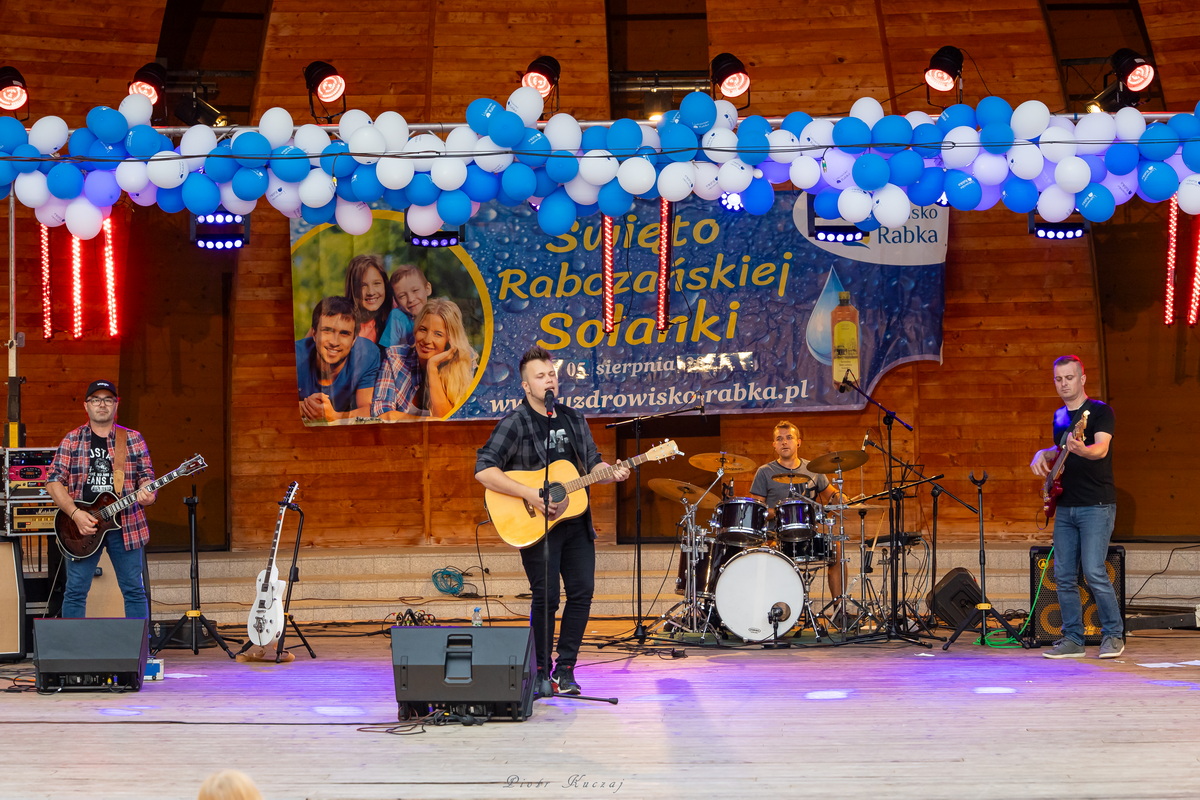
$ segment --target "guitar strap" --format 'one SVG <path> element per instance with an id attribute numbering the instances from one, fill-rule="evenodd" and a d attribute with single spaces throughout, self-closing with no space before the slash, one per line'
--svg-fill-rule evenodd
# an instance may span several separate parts
<path id="1" fill-rule="evenodd" d="M 123 494 L 123 487 L 125 474 L 124 469 L 127 457 L 127 447 L 128 431 L 119 425 L 116 429 L 113 474 L 114 493 L 120 498 Z"/>
<path id="2" fill-rule="evenodd" d="M 1070 419 L 1062 444 L 1065 448 L 1066 442 L 1066 437 L 1070 436 L 1082 416 L 1083 412 L 1089 408 L 1091 404 L 1090 397 L 1074 412 L 1074 416 Z"/>

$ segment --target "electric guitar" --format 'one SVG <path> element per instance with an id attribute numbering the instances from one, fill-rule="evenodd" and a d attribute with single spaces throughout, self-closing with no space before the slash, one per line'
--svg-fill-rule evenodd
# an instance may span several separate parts
<path id="1" fill-rule="evenodd" d="M 587 486 L 612 477 L 616 464 L 581 477 L 572 461 L 561 459 L 549 465 L 550 497 L 553 502 L 560 502 L 566 497 L 569 502 L 566 510 L 546 527 L 543 506 L 533 506 L 521 498 L 485 489 L 485 504 L 497 532 L 506 543 L 523 549 L 542 539 L 545 532 L 563 520 L 581 516 L 588 508 Z M 668 440 L 623 463 L 631 468 L 651 460 L 656 461 L 683 455 L 673 440 Z M 542 487 L 546 474 L 544 469 L 525 471 L 505 471 L 507 476 L 528 487 Z"/>
<path id="2" fill-rule="evenodd" d="M 73 514 L 66 513 L 61 509 L 57 510 L 54 519 L 54 527 L 58 546 L 65 556 L 74 560 L 82 560 L 90 557 L 99 550 L 107 533 L 121 528 L 119 513 L 135 503 L 137 494 L 143 488 L 153 492 L 176 479 L 205 469 L 207 465 L 200 455 L 196 454 L 175 470 L 119 498 L 111 492 L 104 492 L 91 503 L 79 501 L 75 503 L 78 509 L 93 516 L 97 521 L 96 531 L 90 535 L 82 533 L 72 518 Z"/>
<path id="3" fill-rule="evenodd" d="M 275 561 L 284 518 L 286 511 L 291 504 L 298 490 L 298 482 L 292 481 L 287 488 L 283 499 L 280 503 L 280 511 L 266 568 L 260 572 L 257 578 L 257 596 L 248 619 L 248 635 L 254 645 L 265 647 L 279 638 L 282 633 L 285 621 L 282 596 L 287 584 L 279 578 L 278 569 Z"/>
<path id="4" fill-rule="evenodd" d="M 1069 438 L 1073 437 L 1081 442 L 1084 438 L 1084 433 L 1090 410 L 1084 410 L 1077 424 L 1073 428 L 1064 433 L 1060 446 L 1060 451 L 1053 466 L 1045 477 L 1042 490 L 1043 510 L 1047 523 L 1055 514 L 1058 498 L 1062 493 L 1061 475 L 1066 459 L 1069 453 L 1066 446 Z"/>

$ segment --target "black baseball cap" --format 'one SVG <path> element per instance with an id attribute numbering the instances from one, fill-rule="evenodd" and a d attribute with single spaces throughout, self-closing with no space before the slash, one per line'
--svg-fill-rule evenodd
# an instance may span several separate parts
<path id="1" fill-rule="evenodd" d="M 105 380 L 98 380 L 92 382 L 88 387 L 85 395 L 85 399 L 89 399 L 94 394 L 99 391 L 104 390 L 111 392 L 114 397 L 118 396 L 117 389 L 113 382 Z"/>

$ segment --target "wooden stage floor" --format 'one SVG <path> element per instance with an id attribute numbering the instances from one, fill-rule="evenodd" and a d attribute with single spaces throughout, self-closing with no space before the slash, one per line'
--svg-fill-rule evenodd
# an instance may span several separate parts
<path id="1" fill-rule="evenodd" d="M 206 774 L 232 766 L 251 774 L 268 800 L 420 798 L 727 798 L 731 797 L 946 798 L 1190 798 L 1200 797 L 1200 650 L 1195 632 L 1137 632 L 1121 658 L 1051 661 L 1034 650 L 983 648 L 964 635 L 948 652 L 896 642 L 769 651 L 756 646 L 722 649 L 665 645 L 654 651 L 584 648 L 577 675 L 588 694 L 619 697 L 619 705 L 555 699 L 537 701 L 530 719 L 473 726 L 405 726 L 398 724 L 389 641 L 378 626 L 306 627 L 318 658 L 299 650 L 293 663 L 237 663 L 217 648 L 163 651 L 167 677 L 134 693 L 81 692 L 38 695 L 21 679 L 0 705 L 1 798 L 192 799 Z M 32 678 L 31 662 L 0 666 L 0 676 Z M 593 622 L 595 632 L 615 636 L 631 623 L 612 620 Z"/>

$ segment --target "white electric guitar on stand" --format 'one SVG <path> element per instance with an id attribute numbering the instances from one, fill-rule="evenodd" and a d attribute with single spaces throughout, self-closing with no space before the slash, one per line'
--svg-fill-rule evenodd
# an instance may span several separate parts
<path id="1" fill-rule="evenodd" d="M 283 632 L 285 620 L 283 605 L 283 597 L 286 587 L 286 582 L 280 579 L 276 559 L 277 550 L 281 534 L 285 513 L 293 501 L 298 489 L 298 482 L 294 481 L 287 487 L 284 498 L 280 503 L 280 509 L 272 543 L 270 555 L 266 568 L 259 573 L 257 580 L 257 596 L 249 616 L 248 625 L 248 637 L 254 645 L 265 647 L 277 641 Z"/>

